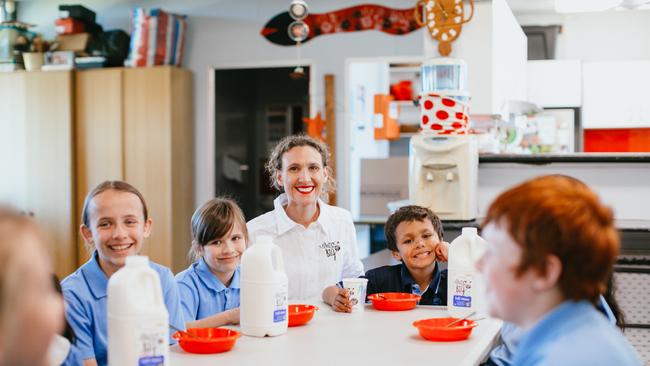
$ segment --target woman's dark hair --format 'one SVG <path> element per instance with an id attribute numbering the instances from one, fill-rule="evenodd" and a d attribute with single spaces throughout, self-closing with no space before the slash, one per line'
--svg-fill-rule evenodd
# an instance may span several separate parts
<path id="1" fill-rule="evenodd" d="M 285 153 L 295 147 L 308 146 L 313 148 L 320 154 L 323 166 L 327 174 L 327 181 L 323 183 L 322 194 L 333 193 L 336 187 L 336 184 L 330 164 L 330 153 L 326 144 L 305 134 L 289 135 L 279 141 L 272 151 L 266 164 L 265 167 L 270 177 L 271 187 L 276 189 L 282 191 L 275 178 L 277 173 L 282 171 L 282 158 Z"/>

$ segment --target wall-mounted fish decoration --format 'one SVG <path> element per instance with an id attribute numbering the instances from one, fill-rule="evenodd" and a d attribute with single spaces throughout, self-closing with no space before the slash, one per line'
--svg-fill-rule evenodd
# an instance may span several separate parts
<path id="1" fill-rule="evenodd" d="M 422 27 L 416 20 L 419 12 L 416 13 L 416 8 L 396 9 L 378 5 L 365 4 L 320 14 L 310 14 L 303 20 L 309 27 L 309 35 L 303 43 L 319 36 L 338 33 L 375 30 L 394 35 L 401 35 L 410 33 Z M 290 39 L 288 33 L 288 26 L 294 21 L 287 12 L 283 12 L 270 19 L 261 31 L 262 35 L 272 43 L 285 46 L 293 46 L 297 43 Z"/>

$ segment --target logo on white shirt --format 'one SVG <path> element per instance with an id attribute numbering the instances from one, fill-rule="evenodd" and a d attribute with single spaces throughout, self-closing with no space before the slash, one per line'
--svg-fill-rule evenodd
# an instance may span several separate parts
<path id="1" fill-rule="evenodd" d="M 341 250 L 341 246 L 339 245 L 339 241 L 336 241 L 332 242 L 325 242 L 318 246 L 325 252 L 327 258 L 332 257 L 333 257 L 334 261 L 336 261 L 336 257 L 337 253 Z"/>

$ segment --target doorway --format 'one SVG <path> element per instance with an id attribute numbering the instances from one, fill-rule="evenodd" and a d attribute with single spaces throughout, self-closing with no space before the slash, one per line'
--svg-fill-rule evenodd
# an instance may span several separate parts
<path id="1" fill-rule="evenodd" d="M 217 195 L 226 195 L 236 200 L 244 212 L 247 221 L 273 209 L 273 201 L 278 194 L 270 185 L 270 181 L 264 167 L 271 150 L 280 139 L 288 135 L 303 132 L 303 118 L 309 116 L 310 74 L 310 66 L 303 66 L 303 75 L 296 77 L 295 66 L 284 67 L 213 69 L 214 77 L 215 169 L 215 191 Z"/>

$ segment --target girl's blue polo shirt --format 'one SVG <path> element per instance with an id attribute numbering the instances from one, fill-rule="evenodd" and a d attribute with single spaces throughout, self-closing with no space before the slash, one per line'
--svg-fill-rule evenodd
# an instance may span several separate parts
<path id="1" fill-rule="evenodd" d="M 94 252 L 90 260 L 61 282 L 64 297 L 66 304 L 66 312 L 67 318 L 75 333 L 76 341 L 73 347 L 83 360 L 95 358 L 99 366 L 107 365 L 107 292 L 108 278 L 100 268 L 97 258 L 98 253 Z M 149 261 L 150 267 L 156 271 L 160 278 L 165 304 L 168 311 L 170 324 L 180 329 L 185 329 L 183 317 L 181 311 L 177 287 L 170 269 Z"/>
<path id="2" fill-rule="evenodd" d="M 514 355 L 513 365 L 525 366 L 530 365 L 552 365 L 556 366 L 569 365 L 599 365 L 640 366 L 641 362 L 631 345 L 627 341 L 621 332 L 604 317 L 593 305 L 586 301 L 575 302 L 571 301 L 566 301 L 547 314 L 522 337 Z"/>
<path id="3" fill-rule="evenodd" d="M 235 271 L 229 287 L 226 287 L 210 270 L 205 261 L 201 258 L 186 269 L 176 275 L 176 281 L 178 286 L 181 305 L 184 317 L 186 321 L 190 321 L 199 320 L 223 311 L 239 307 L 240 305 L 240 271 L 238 267 Z"/>

